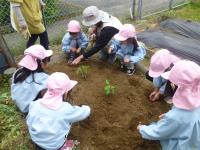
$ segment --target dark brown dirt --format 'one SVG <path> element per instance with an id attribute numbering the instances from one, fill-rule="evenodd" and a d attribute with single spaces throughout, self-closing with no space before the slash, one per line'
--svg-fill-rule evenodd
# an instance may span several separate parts
<path id="1" fill-rule="evenodd" d="M 90 60 L 92 61 L 81 63 L 90 66 L 88 78 L 83 79 L 76 74 L 77 67 L 71 66 L 67 66 L 65 62 L 63 62 L 51 65 L 47 70 L 51 73 L 57 71 L 64 72 L 69 75 L 71 79 L 77 80 L 79 83 L 73 91 L 72 94 L 72 99 L 74 104 L 84 104 L 89 105 L 92 109 L 91 116 L 85 121 L 73 125 L 70 137 L 81 142 L 79 148 L 81 150 L 159 150 L 160 146 L 158 141 L 151 141 L 143 140 L 139 134 L 136 128 L 139 122 L 147 124 L 157 120 L 159 115 L 165 112 L 169 109 L 166 103 L 161 101 L 152 103 L 148 101 L 148 96 L 152 89 L 152 84 L 143 77 L 139 72 L 132 76 L 127 76 L 125 73 L 121 72 L 117 66 L 112 66 L 94 59 Z M 112 85 L 116 86 L 116 94 L 111 96 L 105 96 L 104 91 L 105 79 L 108 79 Z"/>

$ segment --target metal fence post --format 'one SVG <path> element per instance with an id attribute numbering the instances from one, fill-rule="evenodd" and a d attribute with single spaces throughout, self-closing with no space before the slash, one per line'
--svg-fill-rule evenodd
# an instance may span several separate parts
<path id="1" fill-rule="evenodd" d="M 5 55 L 7 63 L 8 63 L 10 67 L 16 67 L 17 66 L 15 60 L 11 54 L 9 48 L 8 48 L 4 39 L 1 33 L 0 34 L 0 51 L 3 52 L 4 56 Z"/>
<path id="2" fill-rule="evenodd" d="M 142 0 L 138 0 L 138 19 L 142 19 Z"/>
<path id="3" fill-rule="evenodd" d="M 132 0 L 132 2 L 130 10 L 131 17 L 134 21 L 136 18 L 135 10 L 136 6 L 136 0 Z"/>
<path id="4" fill-rule="evenodd" d="M 173 0 L 170 0 L 169 5 L 169 9 L 170 11 L 173 7 Z"/>

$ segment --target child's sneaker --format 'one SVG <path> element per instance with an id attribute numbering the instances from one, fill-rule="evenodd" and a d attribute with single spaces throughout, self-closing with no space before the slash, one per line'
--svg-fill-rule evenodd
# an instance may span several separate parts
<path id="1" fill-rule="evenodd" d="M 84 61 L 88 61 L 89 59 L 89 57 L 85 57 L 81 60 Z"/>
<path id="2" fill-rule="evenodd" d="M 68 65 L 72 64 L 72 63 L 74 59 L 68 59 L 67 64 L 70 64 Z"/>
<path id="3" fill-rule="evenodd" d="M 125 66 L 123 64 L 122 66 L 121 64 L 120 69 L 123 70 Z"/>
<path id="4" fill-rule="evenodd" d="M 64 144 L 60 150 L 72 150 L 77 149 L 77 146 L 81 143 L 76 140 L 67 140 Z"/>
<path id="5" fill-rule="evenodd" d="M 66 63 L 71 64 L 75 58 L 75 53 L 73 52 L 71 52 L 69 53 L 68 62 Z"/>
<path id="6" fill-rule="evenodd" d="M 122 72 L 126 72 L 127 71 L 127 67 L 123 64 L 121 64 L 120 68 Z"/>
<path id="7" fill-rule="evenodd" d="M 129 75 L 133 75 L 135 71 L 135 69 L 127 69 L 127 74 Z"/>

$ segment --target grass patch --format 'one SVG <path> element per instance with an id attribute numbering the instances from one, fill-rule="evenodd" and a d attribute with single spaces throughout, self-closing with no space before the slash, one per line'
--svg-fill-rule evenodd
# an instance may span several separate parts
<path id="1" fill-rule="evenodd" d="M 21 113 L 19 111 L 18 112 L 16 107 L 13 103 L 10 96 L 10 86 L 9 82 L 10 76 L 8 76 L 4 75 L 0 77 L 0 92 L 1 90 L 0 97 L 0 144 L 0 149 L 5 150 L 28 150 L 32 148 L 33 148 L 33 146 L 28 135 L 25 123 L 25 120 Z"/>
<path id="2" fill-rule="evenodd" d="M 188 4 L 183 7 L 181 7 L 174 9 L 170 11 L 164 12 L 160 14 L 154 15 L 156 16 L 151 16 L 144 19 L 150 20 L 148 21 L 152 22 L 160 22 L 166 19 L 170 18 L 174 19 L 174 18 L 178 19 L 189 20 L 196 22 L 200 22 L 200 0 L 196 0 L 192 1 L 192 2 Z"/>

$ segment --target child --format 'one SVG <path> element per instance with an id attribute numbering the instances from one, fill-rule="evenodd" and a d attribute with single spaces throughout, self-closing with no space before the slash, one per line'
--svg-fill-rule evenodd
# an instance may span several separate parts
<path id="1" fill-rule="evenodd" d="M 149 72 L 147 73 L 147 77 L 148 75 L 151 76 L 146 78 L 152 78 L 155 89 L 154 90 L 149 96 L 149 100 L 152 101 L 158 101 L 161 95 L 165 97 L 164 99 L 167 103 L 171 104 L 172 103 L 171 99 L 176 89 L 176 87 L 171 84 L 172 83 L 162 78 L 161 75 L 164 72 L 171 69 L 176 62 L 180 60 L 180 58 L 179 58 L 174 55 L 169 51 L 165 49 L 162 49 L 158 51 L 151 57 Z"/>
<path id="2" fill-rule="evenodd" d="M 73 20 L 69 22 L 68 27 L 68 31 L 63 38 L 62 43 L 62 49 L 67 55 L 68 60 L 68 64 L 71 64 L 72 62 L 76 57 L 77 56 L 84 53 L 84 50 L 87 48 L 89 40 L 83 32 L 81 32 L 81 27 L 78 21 L 74 20 Z"/>
<path id="3" fill-rule="evenodd" d="M 77 83 L 77 81 L 70 80 L 66 74 L 60 72 L 56 72 L 51 74 L 47 81 L 48 87 L 47 91 L 44 96 L 44 97 L 38 100 L 31 103 L 29 112 L 27 118 L 27 122 L 28 128 L 32 141 L 39 147 L 43 149 L 54 150 L 60 149 L 64 144 L 70 131 L 71 125 L 76 122 L 86 119 L 90 114 L 90 107 L 85 105 L 79 106 L 73 106 L 67 102 L 62 102 L 65 95 L 69 96 L 72 89 Z"/>
<path id="4" fill-rule="evenodd" d="M 124 26 L 120 29 L 119 33 L 114 36 L 114 37 L 116 40 L 117 41 L 113 41 L 109 49 L 108 48 L 108 53 L 116 52 L 116 58 L 120 60 L 121 65 L 121 69 L 126 70 L 126 71 L 128 75 L 132 75 L 133 74 L 135 70 L 134 68 L 134 64 L 138 63 L 139 61 L 143 60 L 146 53 L 146 51 L 144 47 L 140 46 L 139 45 L 136 39 L 136 32 L 134 26 L 130 24 L 124 24 Z"/>
<path id="5" fill-rule="evenodd" d="M 49 57 L 52 56 L 53 52 L 52 50 L 45 50 L 43 46 L 39 45 L 33 45 L 25 50 L 23 59 L 19 62 L 19 66 L 21 66 L 14 74 L 12 78 L 11 91 L 11 95 L 12 99 L 16 104 L 20 110 L 21 112 L 26 113 L 28 112 L 30 102 L 35 100 L 36 98 L 41 96 L 43 92 L 43 90 L 47 88 L 46 81 L 49 75 L 44 72 L 44 68 L 46 67 Z"/>
<path id="6" fill-rule="evenodd" d="M 138 129 L 141 135 L 144 139 L 155 140 L 160 140 L 161 145 L 163 150 L 200 150 L 200 116 L 200 67 L 196 63 L 189 61 L 183 60 L 178 62 L 177 62 L 171 70 L 171 71 L 165 73 L 161 76 L 164 78 L 171 81 L 174 84 L 178 86 L 178 87 L 173 97 L 173 103 L 174 105 L 171 110 L 164 114 L 160 116 L 160 120 L 158 122 L 147 125 L 143 125 L 139 124 Z"/>

